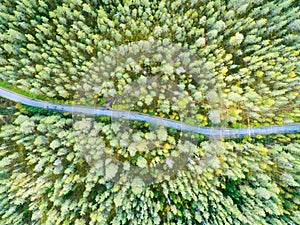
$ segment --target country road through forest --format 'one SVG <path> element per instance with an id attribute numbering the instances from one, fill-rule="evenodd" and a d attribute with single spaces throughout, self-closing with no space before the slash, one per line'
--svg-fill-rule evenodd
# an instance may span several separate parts
<path id="1" fill-rule="evenodd" d="M 257 128 L 241 128 L 237 129 L 229 128 L 223 128 L 203 127 L 188 125 L 184 123 L 177 121 L 158 117 L 140 113 L 122 110 L 116 110 L 103 107 L 93 107 L 77 105 L 70 105 L 53 103 L 39 100 L 27 97 L 16 93 L 4 88 L 0 87 L 0 96 L 7 99 L 27 105 L 31 106 L 45 109 L 49 109 L 62 112 L 66 112 L 74 114 L 81 114 L 99 116 L 109 116 L 115 118 L 121 118 L 129 120 L 133 120 L 142 121 L 177 129 L 179 130 L 198 133 L 204 135 L 208 137 L 237 137 L 258 135 L 258 134 L 262 135 L 282 133 L 294 133 L 300 131 L 300 123 L 290 124 L 291 125 L 268 126 Z"/>

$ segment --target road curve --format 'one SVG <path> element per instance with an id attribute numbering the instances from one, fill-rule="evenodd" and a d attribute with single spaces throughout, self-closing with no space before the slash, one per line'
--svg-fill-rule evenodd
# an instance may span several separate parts
<path id="1" fill-rule="evenodd" d="M 135 112 L 120 110 L 109 109 L 104 107 L 94 107 L 75 105 L 57 104 L 39 100 L 27 97 L 16 93 L 4 88 L 0 87 L 0 96 L 10 100 L 31 106 L 45 109 L 49 109 L 62 112 L 66 112 L 74 114 L 80 114 L 100 116 L 109 116 L 115 118 L 121 118 L 129 120 L 133 120 L 142 121 L 177 129 L 179 130 L 198 133 L 210 137 L 237 137 L 258 135 L 258 134 L 262 135 L 282 133 L 295 133 L 300 131 L 300 123 L 293 124 L 289 125 L 273 126 L 268 126 L 257 128 L 242 128 L 238 129 L 226 128 L 215 128 L 203 127 L 188 125 L 184 123 L 172 120 L 149 115 Z"/>

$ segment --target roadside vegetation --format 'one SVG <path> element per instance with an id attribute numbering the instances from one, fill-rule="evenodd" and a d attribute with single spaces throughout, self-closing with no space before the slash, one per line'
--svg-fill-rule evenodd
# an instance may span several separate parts
<path id="1" fill-rule="evenodd" d="M 300 17 L 299 0 L 252 0 L 206 1 L 187 0 L 157 1 L 120 0 L 114 1 L 3 0 L 0 4 L 0 86 L 29 97 L 52 102 L 70 104 L 99 105 L 143 113 L 184 122 L 190 125 L 239 128 L 300 123 Z M 106 117 L 91 117 L 44 110 L 13 103 L 0 99 L 0 224 L 24 225 L 39 224 L 113 225 L 130 224 L 163 224 L 167 225 L 190 224 L 228 225 L 235 224 L 254 224 L 273 225 L 300 224 L 300 133 L 210 139 L 204 136 L 142 122 Z"/>

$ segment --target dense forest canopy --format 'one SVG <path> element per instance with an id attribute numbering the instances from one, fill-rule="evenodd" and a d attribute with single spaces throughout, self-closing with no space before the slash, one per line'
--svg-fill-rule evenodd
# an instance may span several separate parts
<path id="1" fill-rule="evenodd" d="M 0 3 L 0 85 L 28 96 L 55 102 L 95 106 L 102 105 L 113 108 L 144 113 L 199 126 L 240 128 L 300 123 L 300 19 L 299 0 L 257 0 L 202 1 L 192 0 L 150 1 L 128 0 L 124 1 L 38 0 L 5 0 Z M 114 224 L 250 224 L 300 224 L 300 133 L 249 136 L 241 138 L 212 138 L 152 124 L 102 116 L 93 117 L 63 113 L 26 106 L 0 99 L 0 224 Z"/>

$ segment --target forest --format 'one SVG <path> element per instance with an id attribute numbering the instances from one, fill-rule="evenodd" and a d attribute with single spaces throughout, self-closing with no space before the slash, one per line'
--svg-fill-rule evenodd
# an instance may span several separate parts
<path id="1" fill-rule="evenodd" d="M 34 99 L 63 104 L 97 107 L 141 113 L 194 126 L 220 128 L 257 128 L 267 126 L 300 124 L 300 2 L 296 0 L 142 0 L 85 0 L 2 0 L 0 4 L 0 88 L 4 88 Z M 152 123 L 105 116 L 95 116 L 42 109 L 11 101 L 0 97 L 0 224 L 9 225 L 53 224 L 98 225 L 152 225 L 196 225 L 237 225 L 295 225 L 300 223 L 300 132 L 225 137 L 216 135 L 207 136 Z"/>

